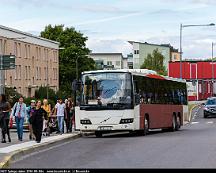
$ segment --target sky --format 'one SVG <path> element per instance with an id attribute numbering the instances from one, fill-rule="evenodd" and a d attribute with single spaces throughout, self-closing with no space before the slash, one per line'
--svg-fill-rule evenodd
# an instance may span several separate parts
<path id="1" fill-rule="evenodd" d="M 187 25 L 203 25 L 211 23 L 216 23 L 216 0 L 0 0 L 0 25 L 10 27 L 37 35 L 49 24 L 55 25 L 58 24 L 63 24 L 67 27 L 73 27 L 88 37 L 87 46 L 93 53 L 102 52 L 120 52 L 125 56 L 132 52 L 132 47 L 127 41 L 135 41 L 152 43 L 157 44 L 170 44 L 179 50 L 179 42 L 180 24 Z M 188 58 L 206 59 L 211 57 L 211 49 L 212 42 L 215 42 L 215 49 L 214 53 L 216 56 L 216 26 L 202 26 L 198 27 L 183 27 L 182 43 L 183 59 Z"/>

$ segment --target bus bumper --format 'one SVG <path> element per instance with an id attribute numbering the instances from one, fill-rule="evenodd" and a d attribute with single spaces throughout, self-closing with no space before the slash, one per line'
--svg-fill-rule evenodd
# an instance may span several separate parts
<path id="1" fill-rule="evenodd" d="M 81 125 L 80 127 L 80 131 L 85 132 L 103 131 L 131 131 L 135 130 L 134 127 L 133 123 L 129 123 L 127 124 L 110 125 Z"/>

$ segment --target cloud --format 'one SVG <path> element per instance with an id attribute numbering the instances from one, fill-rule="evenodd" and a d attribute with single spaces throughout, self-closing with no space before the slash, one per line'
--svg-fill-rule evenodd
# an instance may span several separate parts
<path id="1" fill-rule="evenodd" d="M 111 14 L 115 13 L 120 14 L 128 14 L 138 12 L 134 10 L 127 10 L 119 8 L 115 6 L 110 5 L 96 4 L 97 5 L 93 4 L 95 5 L 85 6 L 84 6 L 80 8 L 81 10 L 95 13 L 106 13 Z"/>
<path id="2" fill-rule="evenodd" d="M 95 53 L 105 53 L 103 52 L 110 53 L 123 53 L 124 56 L 128 56 L 126 55 L 132 52 L 132 46 L 125 40 L 118 39 L 108 40 L 94 39 L 90 39 L 87 41 L 87 45 L 91 51 L 92 50 Z"/>
<path id="3" fill-rule="evenodd" d="M 202 4 L 211 5 L 215 5 L 216 3 L 216 1 L 214 0 L 191 0 L 192 2 L 193 3 L 198 4 L 196 3 Z"/>
<path id="4" fill-rule="evenodd" d="M 42 4 L 40 0 L 8 0 L 10 1 L 6 0 L 1 0 L 1 4 L 13 7 L 16 7 L 20 9 L 21 8 L 23 8 L 30 5 L 30 6 L 41 7 L 48 5 L 51 1 L 49 0 L 43 1 L 43 2 Z"/>
<path id="5" fill-rule="evenodd" d="M 144 14 L 143 12 L 137 12 L 135 13 L 134 13 L 123 15 L 111 17 L 104 18 L 92 20 L 86 21 L 81 22 L 75 25 L 81 26 L 80 25 L 95 24 L 104 22 L 117 20 L 125 18 L 128 18 L 134 16 L 140 16 Z"/>

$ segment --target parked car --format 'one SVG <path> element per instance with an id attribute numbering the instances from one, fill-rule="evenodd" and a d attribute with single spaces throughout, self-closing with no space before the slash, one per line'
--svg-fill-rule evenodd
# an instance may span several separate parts
<path id="1" fill-rule="evenodd" d="M 211 97 L 207 99 L 206 103 L 203 104 L 204 116 L 204 118 L 206 118 L 213 115 L 216 115 L 216 97 Z"/>

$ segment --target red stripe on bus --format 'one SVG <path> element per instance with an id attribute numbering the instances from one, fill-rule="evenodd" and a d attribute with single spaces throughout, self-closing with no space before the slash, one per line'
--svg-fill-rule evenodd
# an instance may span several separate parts
<path id="1" fill-rule="evenodd" d="M 147 77 L 156 79 L 160 79 L 165 80 L 165 78 L 159 75 L 153 74 L 149 74 L 145 76 L 147 76 Z"/>

